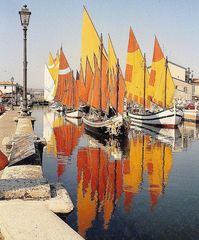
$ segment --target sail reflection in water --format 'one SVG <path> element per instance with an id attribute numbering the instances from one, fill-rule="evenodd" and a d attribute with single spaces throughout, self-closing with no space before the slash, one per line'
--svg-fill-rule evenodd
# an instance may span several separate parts
<path id="1" fill-rule="evenodd" d="M 54 155 L 57 159 L 57 176 L 59 177 L 64 174 L 66 163 L 67 165 L 68 159 L 77 145 L 78 141 L 78 140 L 82 133 L 82 127 L 80 126 L 75 126 L 75 125 L 68 122 L 65 122 L 63 117 L 59 114 L 51 111 L 44 115 L 45 132 L 44 135 L 46 137 L 47 143 L 47 148 L 48 154 L 53 151 Z M 53 121 L 52 119 L 52 113 L 54 117 Z"/>
<path id="2" fill-rule="evenodd" d="M 48 143 L 47 149 L 48 153 L 53 153 L 55 158 L 58 159 L 57 166 L 57 176 L 59 177 L 64 173 L 69 156 L 74 155 L 73 164 L 77 171 L 76 183 L 78 192 L 74 193 L 77 199 L 77 224 L 78 230 L 81 235 L 86 237 L 87 231 L 93 228 L 95 222 L 105 230 L 109 229 L 111 220 L 116 215 L 112 214 L 119 209 L 123 208 L 125 214 L 130 214 L 133 209 L 135 197 L 139 197 L 141 191 L 147 191 L 151 208 L 155 207 L 160 199 L 161 194 L 164 194 L 167 184 L 172 165 L 172 146 L 162 142 L 150 135 L 132 128 L 130 140 L 121 142 L 115 139 L 112 139 L 100 141 L 85 133 L 83 134 L 83 126 L 78 126 L 64 121 L 63 117 L 56 113 L 46 112 L 44 116 L 44 135 Z M 77 155 L 74 151 L 75 147 L 77 150 Z M 71 173 L 67 172 L 72 178 Z M 147 185 L 148 187 L 142 187 Z"/>
<path id="3" fill-rule="evenodd" d="M 128 157 L 121 154 L 122 159 L 113 160 L 113 156 L 104 148 L 98 146 L 81 148 L 78 150 L 77 163 L 77 180 L 78 184 L 77 189 L 78 231 L 83 236 L 85 236 L 88 229 L 92 227 L 96 218 L 102 217 L 103 221 L 103 229 L 108 229 L 111 219 L 111 218 L 119 200 L 123 201 L 122 196 L 124 194 L 124 200 L 123 205 L 126 213 L 128 213 L 133 203 L 133 199 L 142 189 L 143 181 L 147 181 L 151 205 L 152 208 L 157 204 L 159 196 L 163 193 L 168 182 L 168 179 L 172 164 L 172 147 L 156 140 L 152 140 L 149 135 L 138 134 L 134 134 L 129 143 L 129 152 Z"/>
<path id="4" fill-rule="evenodd" d="M 114 209 L 114 205 L 120 197 L 122 193 L 122 160 L 113 161 L 109 161 L 108 153 L 104 151 L 100 148 L 88 148 L 83 148 L 78 151 L 77 164 L 77 179 L 78 183 L 77 198 L 78 222 L 79 229 L 79 233 L 84 236 L 87 229 L 88 229 L 92 226 L 92 222 L 96 217 L 98 213 L 103 212 L 104 228 L 107 229 Z"/>

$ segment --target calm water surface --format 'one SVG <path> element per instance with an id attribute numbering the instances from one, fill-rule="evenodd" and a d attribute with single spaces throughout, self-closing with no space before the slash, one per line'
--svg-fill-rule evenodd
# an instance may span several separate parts
<path id="1" fill-rule="evenodd" d="M 33 115 L 37 118 L 35 129 L 37 135 L 45 137 L 48 144 L 44 150 L 43 159 L 43 172 L 50 182 L 62 182 L 66 187 L 75 206 L 74 211 L 67 216 L 65 220 L 70 226 L 86 239 L 162 239 L 195 239 L 199 239 L 199 140 L 199 128 L 192 124 L 185 124 L 175 131 L 171 130 L 155 133 L 157 129 L 140 131 L 138 128 L 131 131 L 128 138 L 124 142 L 120 142 L 111 140 L 100 142 L 84 132 L 84 125 L 72 124 L 64 120 L 62 116 L 47 109 L 38 108 L 33 111 Z"/>

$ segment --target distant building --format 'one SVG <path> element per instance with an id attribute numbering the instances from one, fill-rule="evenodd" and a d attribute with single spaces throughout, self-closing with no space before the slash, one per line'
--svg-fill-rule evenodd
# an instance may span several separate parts
<path id="1" fill-rule="evenodd" d="M 199 100 L 199 78 L 194 78 L 192 82 L 193 92 L 193 99 L 198 100 Z"/>
<path id="2" fill-rule="evenodd" d="M 190 68 L 186 68 L 174 63 L 169 61 L 168 64 L 168 66 L 175 84 L 175 99 L 192 100 L 193 91 L 192 82 L 192 78 Z"/>
<path id="3" fill-rule="evenodd" d="M 1 97 L 5 102 L 9 101 L 12 97 L 12 89 L 13 91 L 13 99 L 16 104 L 18 103 L 22 94 L 23 90 L 22 89 L 22 85 L 21 87 L 18 83 L 14 82 L 13 83 L 8 81 L 3 81 L 1 82 L 0 83 L 0 89 Z"/>
<path id="4" fill-rule="evenodd" d="M 34 101 L 36 102 L 40 102 L 44 101 L 44 89 L 28 89 L 28 91 L 31 96 L 31 99 L 34 103 Z"/>
<path id="5" fill-rule="evenodd" d="M 4 81 L 2 82 L 0 82 L 0 91 L 4 94 L 12 93 L 12 85 L 13 87 L 13 92 L 16 92 L 17 85 L 18 84 L 14 82 L 12 83 L 13 82 Z"/>

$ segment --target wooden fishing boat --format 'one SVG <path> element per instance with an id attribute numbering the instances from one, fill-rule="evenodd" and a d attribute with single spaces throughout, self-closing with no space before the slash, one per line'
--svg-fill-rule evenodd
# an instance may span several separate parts
<path id="1" fill-rule="evenodd" d="M 65 107 L 65 116 L 68 118 L 82 118 L 83 114 L 82 110 L 80 109 L 79 108 L 79 103 L 78 90 L 76 81 L 73 76 L 73 71 L 71 71 L 71 74 L 67 81 L 66 86 L 65 93 L 66 93 L 63 100 L 63 103 Z"/>
<path id="2" fill-rule="evenodd" d="M 143 56 L 140 49 L 136 39 L 131 28 L 130 29 L 129 40 L 127 57 L 126 72 L 125 77 L 127 90 L 127 94 L 129 102 L 132 101 L 140 106 L 141 111 L 129 111 L 128 115 L 132 124 L 144 124 L 162 127 L 170 128 L 174 128 L 181 122 L 183 114 L 182 110 L 177 108 L 173 105 L 175 86 L 168 67 L 168 59 L 164 57 L 163 53 L 158 42 L 157 38 L 155 38 L 153 61 L 151 69 L 150 76 L 146 65 L 145 55 Z"/>
<path id="3" fill-rule="evenodd" d="M 84 123 L 85 127 L 85 129 L 95 134 L 97 134 L 101 136 L 109 135 L 120 136 L 125 134 L 125 130 L 123 124 L 123 117 L 120 115 L 116 116 L 114 116 L 106 120 L 104 119 L 100 120 L 98 116 L 96 120 L 94 120 L 88 117 L 83 117 L 82 119 Z"/>
<path id="4" fill-rule="evenodd" d="M 84 7 L 83 16 L 82 45 L 82 49 L 81 68 L 80 77 L 85 78 L 87 83 L 90 82 L 90 89 L 85 89 L 85 93 L 84 97 L 86 101 L 86 104 L 90 106 L 90 110 L 88 114 L 83 117 L 83 121 L 86 129 L 91 132 L 99 135 L 116 136 L 121 136 L 125 134 L 124 129 L 124 123 L 122 115 L 123 111 L 124 89 L 124 82 L 119 64 L 119 60 L 117 58 L 109 36 L 108 53 L 108 57 L 105 49 L 103 45 L 103 38 L 99 36 L 86 9 Z M 114 114 L 110 116 L 109 111 L 110 106 L 113 110 Z M 90 35 L 93 38 L 89 38 Z"/>
<path id="5" fill-rule="evenodd" d="M 79 110 L 72 109 L 70 110 L 65 111 L 65 116 L 69 118 L 82 118 L 83 114 L 83 112 L 82 111 L 78 109 Z"/>
<path id="6" fill-rule="evenodd" d="M 131 121 L 131 125 L 136 124 L 150 125 L 153 126 L 167 128 L 174 128 L 181 122 L 183 114 L 182 111 L 182 110 L 174 108 L 173 108 L 168 109 L 159 111 L 155 113 L 151 112 L 145 113 L 146 114 L 133 113 L 129 112 L 128 115 Z"/>

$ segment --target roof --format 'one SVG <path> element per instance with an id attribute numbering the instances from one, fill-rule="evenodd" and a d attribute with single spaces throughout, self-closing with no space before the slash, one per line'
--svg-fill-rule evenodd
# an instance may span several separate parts
<path id="1" fill-rule="evenodd" d="M 199 83 L 199 79 L 198 78 L 194 78 L 196 79 L 193 79 L 193 83 Z"/>
<path id="2" fill-rule="evenodd" d="M 2 82 L 0 82 L 0 85 L 12 85 L 12 82 L 4 81 Z M 16 85 L 15 81 L 14 83 L 13 81 L 13 85 Z"/>

